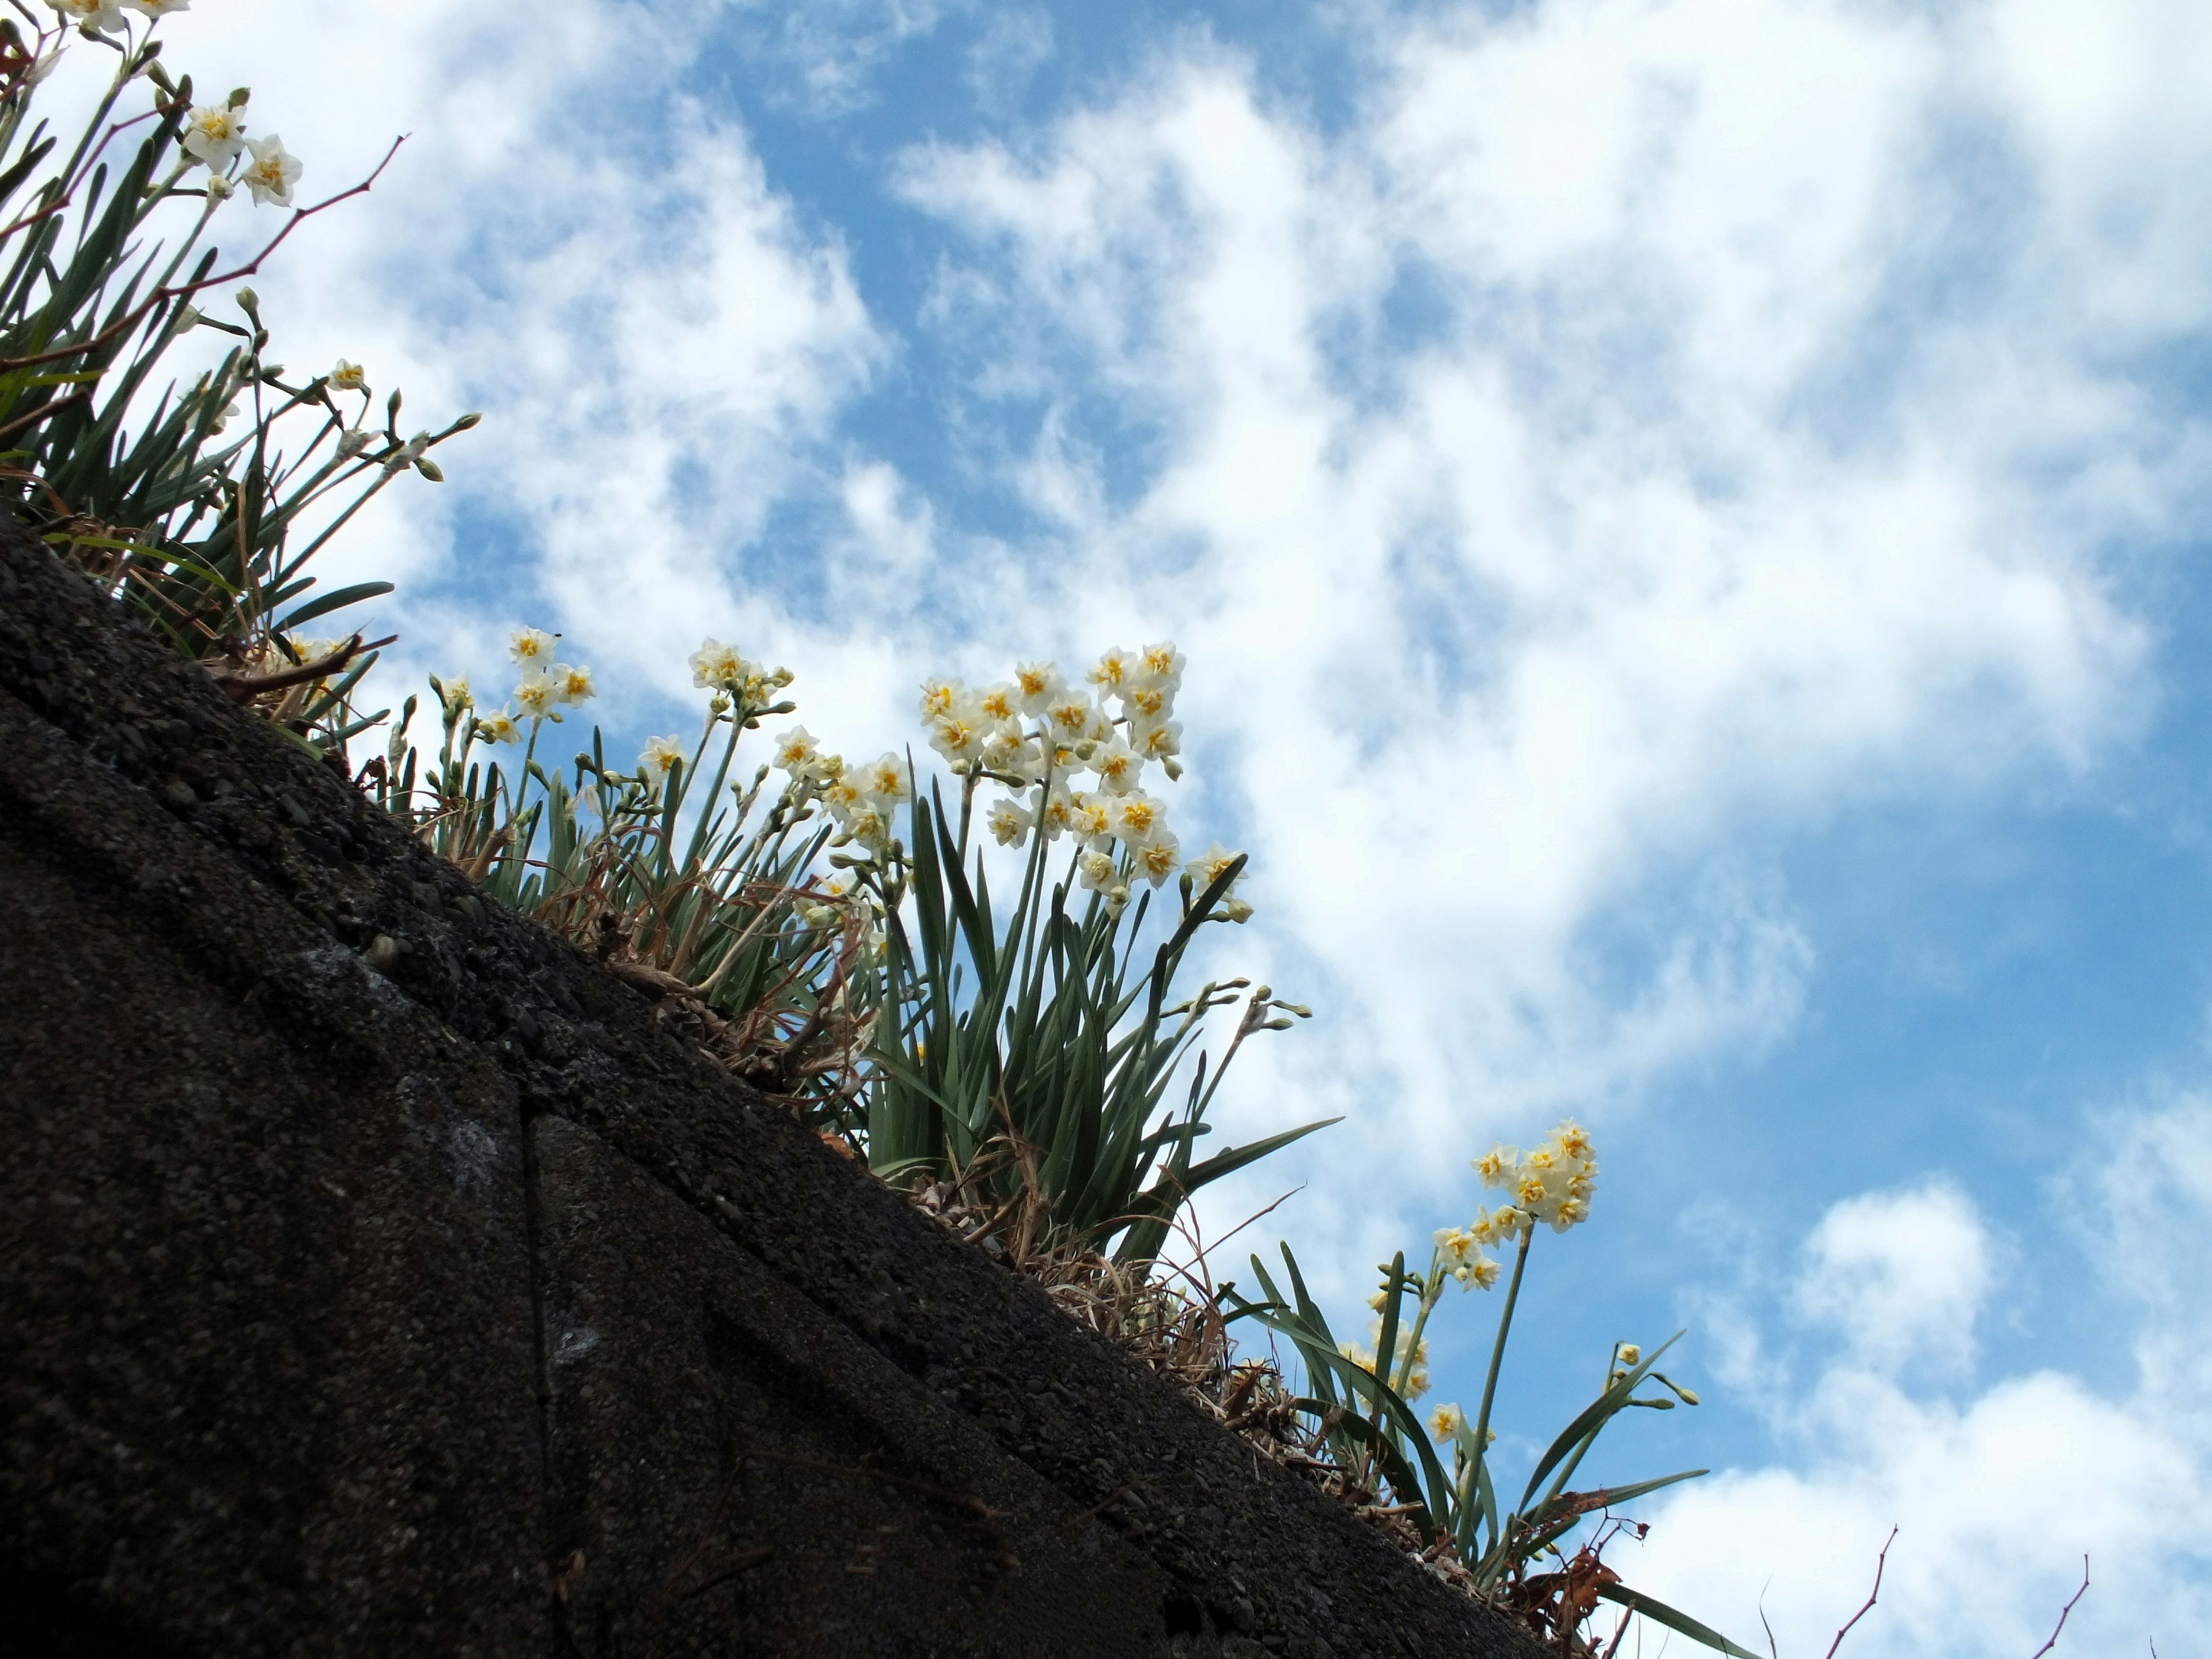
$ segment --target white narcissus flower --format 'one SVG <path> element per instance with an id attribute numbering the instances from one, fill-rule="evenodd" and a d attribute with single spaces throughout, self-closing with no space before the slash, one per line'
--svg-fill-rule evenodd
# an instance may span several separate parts
<path id="1" fill-rule="evenodd" d="M 987 688 L 975 697 L 976 707 L 987 720 L 1002 725 L 1012 723 L 1018 718 L 1018 690 L 1012 683 L 1001 683 Z"/>
<path id="2" fill-rule="evenodd" d="M 1486 1256 L 1477 1256 L 1454 1270 L 1454 1276 L 1464 1288 L 1492 1289 L 1500 1278 L 1500 1267 L 1498 1261 Z"/>
<path id="3" fill-rule="evenodd" d="M 911 785 L 905 761 L 896 754 L 887 751 L 860 774 L 859 783 L 863 791 L 884 810 L 911 797 Z"/>
<path id="4" fill-rule="evenodd" d="M 1098 794 L 1072 795 L 1069 821 L 1071 831 L 1097 851 L 1106 851 L 1110 846 L 1115 821 L 1110 798 Z"/>
<path id="5" fill-rule="evenodd" d="M 1097 713 L 1087 693 L 1063 690 L 1043 711 L 1042 718 L 1055 738 L 1073 743 L 1087 739 L 1094 728 Z"/>
<path id="6" fill-rule="evenodd" d="M 1440 1405 L 1431 1414 L 1427 1423 L 1432 1436 L 1439 1443 L 1448 1443 L 1455 1440 L 1464 1422 L 1464 1416 L 1459 1407 L 1455 1404 Z"/>
<path id="7" fill-rule="evenodd" d="M 993 731 L 982 749 L 980 760 L 986 769 L 997 773 L 1017 775 L 1028 775 L 1036 756 L 1036 746 L 1016 728 L 1002 726 Z"/>
<path id="8" fill-rule="evenodd" d="M 1517 1149 L 1504 1143 L 1496 1143 L 1487 1152 L 1474 1161 L 1473 1167 L 1485 1186 L 1495 1188 L 1506 1186 L 1519 1160 Z"/>
<path id="9" fill-rule="evenodd" d="M 1018 849 L 1024 844 L 1030 826 L 1029 814 L 1012 798 L 1002 798 L 991 809 L 985 818 L 987 826 L 1000 846 Z"/>
<path id="10" fill-rule="evenodd" d="M 340 434 L 337 446 L 339 454 L 347 459 L 357 458 L 368 450 L 374 441 L 376 434 L 353 428 Z"/>
<path id="11" fill-rule="evenodd" d="M 933 720 L 929 745 L 951 763 L 963 763 L 978 758 L 990 733 L 972 709 L 957 705 Z"/>
<path id="12" fill-rule="evenodd" d="M 1180 753 L 1181 723 L 1171 720 L 1155 722 L 1139 722 L 1132 728 L 1129 742 L 1133 750 L 1146 761 L 1164 761 Z"/>
<path id="13" fill-rule="evenodd" d="M 1125 793 L 1136 787 L 1143 763 L 1116 733 L 1096 749 L 1085 763 L 1097 772 L 1101 789 L 1114 793 Z"/>
<path id="14" fill-rule="evenodd" d="M 1163 641 L 1146 647 L 1140 654 L 1134 682 L 1139 686 L 1164 691 L 1171 696 L 1181 686 L 1186 659 L 1171 641 Z"/>
<path id="15" fill-rule="evenodd" d="M 474 696 L 467 675 L 453 675 L 441 682 L 443 688 L 442 701 L 447 709 L 465 709 L 474 706 Z"/>
<path id="16" fill-rule="evenodd" d="M 812 775 L 818 756 L 817 741 L 805 727 L 799 725 L 776 737 L 774 763 L 794 776 L 804 779 Z"/>
<path id="17" fill-rule="evenodd" d="M 1066 688 L 1066 682 L 1055 663 L 1047 661 L 1017 664 L 1014 678 L 1015 698 L 1019 712 L 1033 717 L 1041 716 L 1049 704 L 1058 698 Z"/>
<path id="18" fill-rule="evenodd" d="M 65 26 L 105 32 L 123 27 L 124 22 L 118 0 L 48 0 Z"/>
<path id="19" fill-rule="evenodd" d="M 639 765 L 651 781 L 657 783 L 667 775 L 672 768 L 684 762 L 685 757 L 679 739 L 674 736 L 648 738 L 639 757 Z"/>
<path id="20" fill-rule="evenodd" d="M 328 385 L 333 390 L 347 392 L 367 392 L 363 366 L 340 357 L 327 379 Z"/>
<path id="21" fill-rule="evenodd" d="M 1153 725 L 1166 720 L 1172 712 L 1174 692 L 1166 687 L 1139 684 L 1131 686 L 1123 695 L 1123 708 L 1132 723 L 1137 725 Z"/>
<path id="22" fill-rule="evenodd" d="M 738 685 L 756 676 L 757 671 L 733 648 L 709 636 L 687 660 L 694 674 L 694 686 L 703 688 Z"/>
<path id="23" fill-rule="evenodd" d="M 509 650 L 512 659 L 527 668 L 542 668 L 550 662 L 553 650 L 560 635 L 526 626 L 515 631 L 511 637 Z"/>
<path id="24" fill-rule="evenodd" d="M 597 695 L 591 668 L 585 666 L 555 664 L 550 677 L 554 683 L 557 697 L 562 702 L 572 705 L 582 703 Z"/>
<path id="25" fill-rule="evenodd" d="M 1080 885 L 1085 890 L 1099 891 L 1114 885 L 1116 875 L 1115 862 L 1109 854 L 1094 850 L 1083 853 L 1077 860 Z"/>
<path id="26" fill-rule="evenodd" d="M 959 681 L 939 677 L 925 681 L 922 685 L 920 700 L 921 717 L 926 722 L 933 722 L 952 714 L 965 699 L 963 688 Z"/>
<path id="27" fill-rule="evenodd" d="M 516 686 L 512 695 L 521 714 L 534 720 L 560 720 L 557 706 L 561 700 L 559 683 L 551 672 L 530 674 Z"/>
<path id="28" fill-rule="evenodd" d="M 195 107 L 186 115 L 179 142 L 185 154 L 220 174 L 237 159 L 245 143 L 246 123 L 238 111 L 224 105 Z"/>
<path id="29" fill-rule="evenodd" d="M 1140 659 L 1135 653 L 1116 646 L 1104 652 L 1087 678 L 1098 687 L 1100 697 L 1121 695 L 1140 668 Z"/>
<path id="30" fill-rule="evenodd" d="M 251 159 L 240 179 L 254 197 L 257 205 L 272 204 L 289 207 L 293 201 L 293 187 L 304 170 L 301 159 L 283 149 L 280 136 L 272 133 L 264 139 L 247 139 L 246 145 Z"/>
<path id="31" fill-rule="evenodd" d="M 854 840 L 878 853 L 887 849 L 891 836 L 889 817 L 872 801 L 864 799 L 845 819 L 845 828 Z"/>
<path id="32" fill-rule="evenodd" d="M 1054 840 L 1074 827 L 1075 804 L 1072 793 L 1055 781 L 1048 791 L 1042 784 L 1036 792 L 1039 798 L 1036 808 L 1036 820 L 1048 840 Z"/>
<path id="33" fill-rule="evenodd" d="M 1134 875 L 1148 881 L 1156 890 L 1175 872 L 1180 858 L 1179 848 L 1175 837 L 1163 830 L 1157 833 L 1152 841 L 1132 847 Z"/>
<path id="34" fill-rule="evenodd" d="M 519 726 L 511 710 L 503 708 L 481 717 L 476 722 L 475 730 L 477 736 L 492 744 L 511 743 L 519 739 Z"/>
<path id="35" fill-rule="evenodd" d="M 1141 792 L 1133 792 L 1112 798 L 1111 814 L 1112 833 L 1133 850 L 1146 847 L 1165 835 L 1165 815 L 1164 803 Z"/>
<path id="36" fill-rule="evenodd" d="M 1186 872 L 1191 877 L 1195 890 L 1201 893 L 1222 876 L 1242 854 L 1224 848 L 1218 841 L 1212 842 L 1206 853 L 1191 860 L 1186 866 Z"/>
<path id="37" fill-rule="evenodd" d="M 1455 1268 L 1472 1258 L 1476 1252 L 1478 1241 L 1470 1231 L 1456 1228 L 1437 1230 L 1432 1235 L 1433 1246 L 1444 1266 Z"/>

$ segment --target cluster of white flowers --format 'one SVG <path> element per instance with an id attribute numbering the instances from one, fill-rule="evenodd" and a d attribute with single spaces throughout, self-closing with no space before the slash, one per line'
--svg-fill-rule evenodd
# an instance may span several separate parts
<path id="1" fill-rule="evenodd" d="M 994 779 L 1011 792 L 988 807 L 983 820 L 999 845 L 1019 849 L 1033 830 L 1050 841 L 1069 835 L 1077 842 L 1079 883 L 1119 908 L 1137 880 L 1158 887 L 1181 870 L 1203 891 L 1240 856 L 1218 843 L 1187 861 L 1168 822 L 1166 804 L 1144 788 L 1146 767 L 1156 764 L 1170 781 L 1180 777 L 1182 725 L 1173 715 L 1186 660 L 1170 641 L 1161 641 L 1138 652 L 1116 647 L 1103 653 L 1082 684 L 1073 684 L 1054 662 L 1018 663 L 1011 679 L 976 690 L 942 677 L 924 683 L 919 704 L 931 746 L 963 777 Z M 815 787 L 852 838 L 878 850 L 888 843 L 892 810 L 912 796 L 906 765 L 890 754 L 863 775 L 851 775 L 800 726 L 779 739 L 778 764 Z M 1231 891 L 1222 900 L 1224 915 L 1241 922 L 1251 908 Z"/>
<path id="2" fill-rule="evenodd" d="M 1462 1286 L 1492 1287 L 1500 1275 L 1499 1264 L 1482 1251 L 1502 1246 L 1541 1221 L 1560 1233 L 1587 1219 L 1598 1169 L 1588 1133 L 1571 1119 L 1562 1121 L 1540 1146 L 1524 1154 L 1511 1146 L 1497 1145 L 1473 1164 L 1486 1187 L 1506 1192 L 1510 1201 L 1477 1214 L 1467 1227 L 1441 1230 L 1434 1235 L 1434 1243 Z"/>
<path id="3" fill-rule="evenodd" d="M 190 0 L 47 0 L 64 26 L 102 33 L 121 29 L 125 25 L 125 11 L 133 12 L 155 21 L 171 14 L 189 9 Z"/>
<path id="4" fill-rule="evenodd" d="M 552 657 L 559 635 L 526 627 L 513 635 L 508 651 L 524 673 L 505 708 L 477 717 L 474 735 L 493 744 L 517 742 L 522 734 L 522 722 L 560 721 L 563 707 L 580 704 L 596 695 L 591 668 L 556 662 Z M 465 708 L 473 706 L 473 696 L 464 676 L 447 681 L 448 706 Z"/>
<path id="5" fill-rule="evenodd" d="M 688 659 L 695 686 L 711 690 L 710 711 L 718 717 L 736 709 L 736 719 L 747 722 L 763 712 L 771 712 L 771 699 L 795 678 L 787 668 L 767 669 L 744 658 L 737 649 L 708 636 Z M 674 736 L 649 738 L 639 757 L 640 768 L 649 781 L 658 786 L 674 765 L 684 758 L 681 741 Z"/>
<path id="6" fill-rule="evenodd" d="M 1370 1324 L 1366 1344 L 1344 1343 L 1339 1351 L 1355 1365 L 1371 1374 L 1394 1378 L 1411 1358 L 1406 1385 L 1400 1396 L 1409 1402 L 1418 1399 L 1430 1389 L 1429 1345 L 1425 1338 L 1418 1339 L 1411 1329 L 1401 1329 L 1396 1337 L 1395 1355 L 1389 1373 L 1377 1373 L 1376 1348 L 1381 1339 L 1381 1322 L 1379 1317 Z"/>

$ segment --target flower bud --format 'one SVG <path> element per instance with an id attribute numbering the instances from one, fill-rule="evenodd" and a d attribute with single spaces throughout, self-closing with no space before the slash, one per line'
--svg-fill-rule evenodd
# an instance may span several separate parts
<path id="1" fill-rule="evenodd" d="M 241 309 L 258 321 L 258 295 L 252 287 L 240 288 L 234 298 Z"/>
<path id="2" fill-rule="evenodd" d="M 444 483 L 444 474 L 436 463 L 425 457 L 416 459 L 415 465 L 416 470 L 427 479 L 434 483 Z"/>

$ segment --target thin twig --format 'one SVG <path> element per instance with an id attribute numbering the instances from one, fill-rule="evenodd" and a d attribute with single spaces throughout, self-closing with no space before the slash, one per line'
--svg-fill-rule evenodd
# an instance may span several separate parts
<path id="1" fill-rule="evenodd" d="M 2081 1585 L 2062 1610 L 2057 1625 L 2050 1637 L 2030 1659 L 2042 1659 L 2054 1649 L 2069 1615 L 2090 1586 L 2088 1556 L 2085 1553 L 2083 1559 L 2083 1577 Z M 2152 1650 L 2155 1659 L 2154 1645 Z"/>
<path id="2" fill-rule="evenodd" d="M 1887 1552 L 1898 1534 L 1899 1528 L 1893 1525 L 1892 1532 L 1879 1553 L 1873 1587 L 1865 1603 L 1838 1632 L 1826 1658 L 1832 1659 L 1847 1633 L 1863 1616 L 1875 1606 L 1886 1561 Z"/>

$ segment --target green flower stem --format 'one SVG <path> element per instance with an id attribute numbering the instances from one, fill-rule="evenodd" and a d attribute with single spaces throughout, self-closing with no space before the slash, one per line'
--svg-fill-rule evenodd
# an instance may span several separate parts
<path id="1" fill-rule="evenodd" d="M 1489 1422 L 1504 1354 L 1534 1233 L 1533 1221 L 1523 1227 L 1514 1267 L 1498 1330 L 1474 1434 L 1476 1459 L 1486 1462 Z"/>

